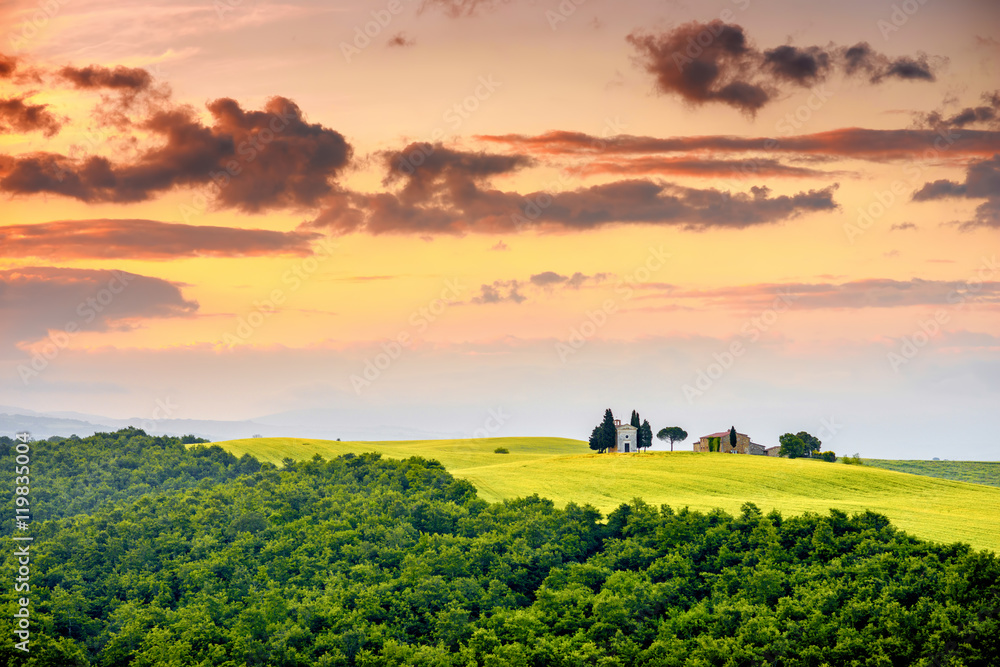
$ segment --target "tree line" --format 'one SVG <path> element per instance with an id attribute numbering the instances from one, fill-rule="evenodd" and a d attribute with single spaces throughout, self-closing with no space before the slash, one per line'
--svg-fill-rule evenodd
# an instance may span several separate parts
<path id="1" fill-rule="evenodd" d="M 390 462 L 375 454 L 255 465 L 233 476 L 241 461 L 213 446 L 176 450 L 171 443 L 131 431 L 45 445 L 36 452 L 40 470 L 56 459 L 69 482 L 59 493 L 76 499 L 81 511 L 71 515 L 50 505 L 51 518 L 37 521 L 32 530 L 32 652 L 27 661 L 7 642 L 0 643 L 0 664 L 121 667 L 354 666 L 412 665 L 541 667 L 709 665 L 807 667 L 826 665 L 1000 665 L 1000 564 L 994 554 L 962 546 L 923 542 L 894 529 L 886 518 L 875 513 L 783 516 L 746 503 L 737 515 L 651 506 L 635 498 L 604 517 L 592 507 L 570 504 L 561 509 L 537 495 L 493 504 L 482 501 L 470 483 L 453 478 L 439 463 L 418 457 Z M 124 486 L 92 506 L 78 502 L 94 471 L 78 452 L 128 464 L 114 467 L 157 473 L 163 460 L 184 482 L 175 488 Z M 2 557 L 8 573 L 16 566 L 11 540 L 5 532 Z M 6 619 L 15 605 L 9 585 L 0 594 Z M 10 452 L 0 450 L 0 472 L 11 469 Z"/>

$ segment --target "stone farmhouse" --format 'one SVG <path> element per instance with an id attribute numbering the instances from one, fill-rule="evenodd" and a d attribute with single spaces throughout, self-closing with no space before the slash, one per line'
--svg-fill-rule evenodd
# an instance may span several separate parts
<path id="1" fill-rule="evenodd" d="M 762 445 L 752 442 L 749 436 L 741 433 L 737 433 L 737 441 L 735 449 L 730 445 L 729 430 L 702 436 L 694 445 L 694 452 L 715 452 L 760 455 L 777 456 L 779 447 L 766 448 Z"/>
<path id="2" fill-rule="evenodd" d="M 617 434 L 616 443 L 616 448 L 609 452 L 618 453 L 635 453 L 639 450 L 637 446 L 638 440 L 638 429 L 630 424 L 622 424 L 620 420 L 616 419 L 615 426 Z"/>

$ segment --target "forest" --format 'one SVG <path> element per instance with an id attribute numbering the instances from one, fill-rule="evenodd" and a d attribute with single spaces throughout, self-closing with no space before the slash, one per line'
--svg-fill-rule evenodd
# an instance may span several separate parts
<path id="1" fill-rule="evenodd" d="M 897 530 L 876 513 L 783 516 L 746 503 L 736 517 L 720 511 L 702 513 L 630 499 L 605 517 L 589 506 L 558 507 L 538 495 L 489 505 L 469 482 L 453 478 L 438 462 L 426 459 L 386 460 L 375 454 L 292 462 L 281 468 L 245 456 L 238 459 L 218 447 L 130 430 L 32 443 L 31 654 L 15 650 L 12 631 L 0 647 L 0 665 L 123 666 L 493 665 L 688 665 L 693 666 L 1000 665 L 1000 564 L 994 554 L 963 545 L 927 543 Z M 3 536 L 4 572 L 16 571 L 12 496 L 5 494 Z M 6 490 L 15 488 L 14 443 L 0 440 L 0 476 Z M 3 590 L 4 618 L 9 627 L 20 594 L 9 583 Z"/>

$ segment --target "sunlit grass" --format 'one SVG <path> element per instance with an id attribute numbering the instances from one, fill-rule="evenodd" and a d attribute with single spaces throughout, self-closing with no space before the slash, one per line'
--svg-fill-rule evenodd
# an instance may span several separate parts
<path id="1" fill-rule="evenodd" d="M 655 505 L 665 504 L 705 511 L 717 508 L 733 513 L 749 500 L 766 512 L 775 508 L 787 515 L 809 511 L 825 514 L 832 507 L 851 513 L 870 510 L 887 515 L 897 527 L 921 538 L 942 542 L 959 541 L 1000 552 L 1000 488 L 927 477 L 866 466 L 850 466 L 811 460 L 792 460 L 755 456 L 682 452 L 606 455 L 592 453 L 582 441 L 557 438 L 509 438 L 376 442 L 346 442 L 285 438 L 256 438 L 216 443 L 238 456 L 247 453 L 279 465 L 285 457 L 303 461 L 318 453 L 327 459 L 341 454 L 376 451 L 389 458 L 425 457 L 438 460 L 453 474 L 474 483 L 483 499 L 494 501 L 537 493 L 562 505 L 568 502 L 589 503 L 605 513 L 636 497 Z M 496 447 L 508 448 L 509 454 L 494 454 Z"/>

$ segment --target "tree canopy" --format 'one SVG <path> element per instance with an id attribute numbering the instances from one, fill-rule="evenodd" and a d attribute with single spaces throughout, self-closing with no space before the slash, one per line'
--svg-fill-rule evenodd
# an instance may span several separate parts
<path id="1" fill-rule="evenodd" d="M 161 457 L 179 477 L 187 467 L 204 475 L 194 484 L 174 488 L 125 486 L 121 496 L 106 490 L 96 506 L 81 502 L 91 469 L 66 441 L 38 447 L 39 460 L 55 462 L 68 482 L 58 495 L 76 499 L 78 511 L 55 511 L 32 526 L 32 651 L 28 662 L 8 641 L 0 644 L 0 663 L 7 665 L 138 667 L 469 665 L 786 665 L 999 665 L 1000 562 L 993 553 L 918 540 L 894 529 L 885 517 L 873 513 L 785 516 L 746 503 L 738 515 L 651 506 L 635 498 L 603 517 L 594 508 L 571 503 L 562 509 L 537 496 L 490 504 L 477 497 L 476 489 L 428 459 L 384 460 L 377 454 L 316 457 L 279 470 L 264 464 L 232 477 L 232 462 L 205 446 L 180 451 L 144 434 L 118 432 L 80 441 L 82 450 L 102 460 L 118 460 L 120 449 L 136 455 L 137 469 L 151 473 Z M 4 569 L 14 572 L 17 558 L 9 532 L 2 536 Z M 3 591 L 3 612 L 9 619 L 17 602 L 11 586 Z M 9 483 L 13 452 L 0 450 L 0 471 Z"/>
<path id="2" fill-rule="evenodd" d="M 644 419 L 637 432 L 637 446 L 641 449 L 648 449 L 652 444 L 653 435 L 651 427 L 648 421 Z"/>
<path id="3" fill-rule="evenodd" d="M 819 439 L 804 431 L 800 431 L 796 435 L 803 443 L 803 456 L 809 457 L 816 453 L 820 452 L 822 443 Z"/>
<path id="4" fill-rule="evenodd" d="M 662 428 L 657 434 L 657 438 L 661 440 L 670 442 L 671 450 L 672 452 L 674 449 L 674 443 L 683 441 L 688 438 L 688 433 L 680 427 L 674 426 Z"/>
<path id="5" fill-rule="evenodd" d="M 806 451 L 806 445 L 798 436 L 787 432 L 779 437 L 780 448 L 779 449 L 779 456 L 795 459 L 803 456 Z"/>

